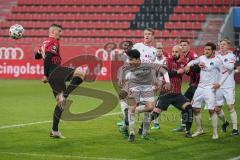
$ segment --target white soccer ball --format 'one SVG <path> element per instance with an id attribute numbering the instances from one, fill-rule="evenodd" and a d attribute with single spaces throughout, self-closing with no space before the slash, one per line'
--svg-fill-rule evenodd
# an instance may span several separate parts
<path id="1" fill-rule="evenodd" d="M 19 39 L 23 37 L 24 32 L 24 28 L 20 25 L 19 24 L 15 24 L 11 26 L 9 30 L 9 34 L 11 38 L 15 39 Z"/>

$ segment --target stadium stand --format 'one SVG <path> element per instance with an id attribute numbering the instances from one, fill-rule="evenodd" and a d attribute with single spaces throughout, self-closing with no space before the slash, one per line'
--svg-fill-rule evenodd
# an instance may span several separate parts
<path id="1" fill-rule="evenodd" d="M 64 34 L 64 43 L 87 43 L 94 44 L 105 43 L 105 40 L 120 42 L 121 40 L 130 39 L 134 41 L 139 41 L 142 37 L 142 29 L 147 27 L 156 28 L 156 39 L 165 43 L 175 42 L 178 38 L 186 38 L 193 42 L 198 39 L 199 35 L 203 30 L 203 25 L 208 15 L 213 14 L 223 15 L 227 13 L 231 5 L 240 5 L 240 1 L 222 0 L 144 0 L 18 0 L 16 4 L 11 8 L 11 12 L 5 16 L 5 20 L 0 21 L 0 26 L 1 30 L 0 34 L 2 43 L 7 43 L 13 41 L 8 38 L 8 30 L 10 25 L 17 23 L 23 25 L 26 30 L 24 38 L 18 41 L 22 43 L 27 43 L 31 42 L 38 43 L 46 36 L 48 27 L 52 23 L 61 23 L 65 29 Z"/>

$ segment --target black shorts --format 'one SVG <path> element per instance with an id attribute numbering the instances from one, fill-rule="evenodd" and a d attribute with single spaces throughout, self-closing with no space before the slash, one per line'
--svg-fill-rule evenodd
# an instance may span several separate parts
<path id="1" fill-rule="evenodd" d="M 197 86 L 190 86 L 186 91 L 184 94 L 184 95 L 190 102 L 192 100 L 195 92 L 197 88 Z"/>
<path id="2" fill-rule="evenodd" d="M 180 110 L 182 110 L 182 106 L 187 102 L 189 102 L 188 99 L 181 94 L 178 94 L 170 93 L 168 94 L 163 94 L 159 96 L 156 104 L 156 108 L 158 108 L 164 111 L 166 111 L 170 105 L 172 105 L 176 108 Z"/>
<path id="3" fill-rule="evenodd" d="M 71 68 L 65 67 L 59 67 L 57 68 L 52 72 L 48 78 L 48 81 L 53 91 L 54 96 L 58 95 L 57 94 L 62 92 L 66 90 L 66 81 L 70 81 L 72 77 L 75 70 Z"/>

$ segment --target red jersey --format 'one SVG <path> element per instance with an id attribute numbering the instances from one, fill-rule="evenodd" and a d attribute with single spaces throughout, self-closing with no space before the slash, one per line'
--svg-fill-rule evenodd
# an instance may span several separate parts
<path id="1" fill-rule="evenodd" d="M 38 52 L 35 54 L 35 58 L 38 59 L 44 58 L 44 75 L 48 77 L 53 70 L 58 67 L 61 63 L 61 57 L 59 51 L 59 46 L 60 48 L 59 42 L 58 40 L 52 37 L 50 37 L 46 40 L 45 40 L 39 48 Z"/>
<path id="2" fill-rule="evenodd" d="M 189 85 L 192 86 L 197 86 L 199 82 L 200 78 L 200 73 L 198 72 L 194 72 L 190 70 L 189 74 L 188 74 L 190 77 L 190 81 Z M 185 55 L 184 56 L 185 60 L 186 58 L 187 63 L 188 63 L 193 60 L 197 58 L 198 57 L 197 54 L 191 51 L 190 51 Z"/>
<path id="3" fill-rule="evenodd" d="M 59 51 L 60 45 L 58 40 L 52 37 L 49 37 L 48 39 L 44 41 L 40 47 L 41 53 L 42 51 L 45 55 L 44 59 L 47 55 L 48 54 L 53 54 L 53 57 L 52 55 L 51 60 L 52 64 L 60 65 L 61 63 L 61 57 Z"/>
<path id="4" fill-rule="evenodd" d="M 166 94 L 167 93 L 173 93 L 178 94 L 180 93 L 181 95 L 181 90 L 182 80 L 183 74 L 177 74 L 177 70 L 181 68 L 182 69 L 184 68 L 186 64 L 187 64 L 185 60 L 181 58 L 178 60 L 177 61 L 175 60 L 171 57 L 166 59 L 167 67 L 169 74 L 170 82 L 171 86 L 171 90 L 164 90 L 166 89 L 162 88 L 161 92 Z"/>

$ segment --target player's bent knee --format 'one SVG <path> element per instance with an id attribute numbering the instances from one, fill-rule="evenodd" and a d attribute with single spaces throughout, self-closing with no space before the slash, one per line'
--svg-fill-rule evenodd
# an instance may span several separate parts
<path id="1" fill-rule="evenodd" d="M 199 114 L 201 112 L 201 108 L 194 108 L 194 111 L 195 115 Z"/>
<path id="2" fill-rule="evenodd" d="M 73 75 L 74 76 L 76 76 L 82 79 L 86 78 L 85 77 L 85 74 L 81 69 L 80 67 L 77 67 L 74 72 Z"/>
<path id="3" fill-rule="evenodd" d="M 183 110 L 188 106 L 192 104 L 190 102 L 186 102 L 186 103 L 182 105 L 182 108 Z"/>
<path id="4" fill-rule="evenodd" d="M 216 111 L 214 109 L 210 109 L 212 110 L 209 110 L 209 114 L 211 115 L 215 113 Z"/>
<path id="5" fill-rule="evenodd" d="M 234 112 L 235 110 L 235 106 L 233 105 L 229 105 L 228 108 L 229 112 Z"/>
<path id="6" fill-rule="evenodd" d="M 214 109 L 217 113 L 221 111 L 221 106 L 216 106 Z"/>

